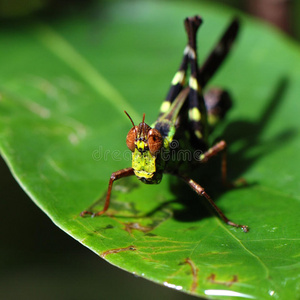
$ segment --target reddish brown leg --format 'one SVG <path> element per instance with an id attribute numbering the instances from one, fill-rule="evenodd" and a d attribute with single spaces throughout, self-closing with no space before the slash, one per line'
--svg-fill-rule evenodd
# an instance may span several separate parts
<path id="1" fill-rule="evenodd" d="M 232 187 L 232 184 L 228 182 L 227 177 L 227 150 L 226 152 L 227 145 L 225 141 L 223 140 L 219 142 L 212 147 L 208 149 L 205 153 L 200 156 L 200 162 L 206 163 L 204 162 L 206 162 L 212 157 L 216 155 L 221 152 L 222 152 L 221 170 L 222 182 L 224 186 L 229 187 L 227 186 Z"/>
<path id="2" fill-rule="evenodd" d="M 244 232 L 248 232 L 249 229 L 248 226 L 244 225 L 237 224 L 229 220 L 220 209 L 214 202 L 211 198 L 205 191 L 203 187 L 202 187 L 197 183 L 191 179 L 186 177 L 181 176 L 181 177 L 197 194 L 201 196 L 204 196 L 209 203 L 214 209 L 225 223 L 231 226 L 241 228 Z"/>
<path id="3" fill-rule="evenodd" d="M 113 173 L 112 174 L 109 181 L 108 189 L 106 199 L 104 206 L 102 210 L 95 213 L 94 213 L 90 211 L 84 211 L 80 214 L 82 217 L 88 214 L 88 215 L 92 215 L 92 217 L 99 216 L 105 213 L 109 207 L 110 201 L 111 192 L 113 184 L 114 181 L 124 177 L 126 177 L 134 175 L 134 171 L 133 168 L 126 168 L 124 169 L 123 169 Z"/>
<path id="4" fill-rule="evenodd" d="M 233 182 L 228 181 L 227 176 L 227 146 L 226 141 L 222 140 L 216 144 L 205 152 L 205 153 L 200 156 L 200 162 L 203 163 L 207 162 L 210 158 L 220 153 L 220 151 L 222 155 L 221 164 L 221 171 L 222 183 L 224 187 L 231 188 L 237 187 L 244 186 L 247 184 L 245 180 L 241 178 Z"/>

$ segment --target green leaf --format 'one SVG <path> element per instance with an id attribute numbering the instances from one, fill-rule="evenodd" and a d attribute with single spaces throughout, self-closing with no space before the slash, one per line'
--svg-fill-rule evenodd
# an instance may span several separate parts
<path id="1" fill-rule="evenodd" d="M 298 46 L 273 29 L 243 17 L 243 27 L 233 52 L 210 84 L 229 88 L 235 100 L 235 105 L 226 121 L 217 131 L 229 143 L 229 174 L 231 178 L 243 177 L 249 182 L 249 187 L 227 191 L 222 190 L 218 180 L 220 171 L 218 160 L 200 168 L 195 176 L 231 220 L 251 226 L 250 232 L 246 234 L 237 229 L 228 227 L 202 205 L 204 201 L 175 179 L 166 175 L 161 185 L 145 186 L 134 178 L 120 180 L 113 189 L 111 205 L 107 215 L 97 218 L 80 218 L 79 213 L 94 204 L 101 209 L 111 172 L 130 166 L 130 154 L 125 145 L 125 137 L 131 125 L 123 112 L 125 108 L 137 124 L 145 111 L 148 123 L 154 121 L 171 79 L 179 64 L 180 57 L 186 41 L 182 21 L 185 16 L 201 14 L 205 21 L 199 33 L 199 51 L 202 62 L 234 14 L 225 8 L 218 9 L 202 1 L 168 2 L 116 3 L 93 7 L 93 14 L 76 15 L 63 20 L 50 21 L 20 28 L 3 27 L 0 33 L 1 48 L 0 93 L 0 132 L 1 152 L 17 180 L 38 206 L 63 230 L 109 262 L 132 273 L 172 288 L 211 299 L 253 298 L 262 299 L 297 299 L 300 290 L 299 269 L 299 183 L 300 179 L 299 164 L 300 140 L 299 135 L 300 55 Z"/>

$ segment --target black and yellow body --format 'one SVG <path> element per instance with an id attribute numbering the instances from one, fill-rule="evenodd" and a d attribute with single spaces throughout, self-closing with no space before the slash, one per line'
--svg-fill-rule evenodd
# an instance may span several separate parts
<path id="1" fill-rule="evenodd" d="M 196 192 L 210 203 L 222 219 L 229 225 L 242 228 L 246 233 L 249 227 L 231 222 L 216 205 L 202 187 L 186 175 L 185 166 L 193 163 L 202 164 L 218 153 L 222 153 L 222 175 L 223 183 L 227 185 L 226 172 L 226 141 L 221 141 L 211 147 L 208 143 L 208 135 L 219 120 L 223 118 L 231 105 L 229 94 L 219 89 L 212 89 L 203 96 L 203 90 L 206 84 L 226 57 L 238 32 L 239 24 L 236 19 L 231 23 L 203 65 L 199 69 L 196 45 L 196 33 L 203 20 L 198 16 L 190 18 L 186 18 L 184 22 L 188 38 L 188 42 L 184 50 L 182 62 L 171 82 L 171 86 L 167 95 L 161 106 L 159 116 L 156 122 L 150 126 L 145 123 L 145 113 L 140 124 L 136 126 L 126 111 L 133 126 L 128 133 L 126 141 L 128 147 L 132 152 L 132 166 L 113 173 L 110 179 L 106 200 L 103 210 L 95 213 L 84 211 L 80 215 L 92 214 L 94 216 L 102 215 L 108 209 L 113 182 L 120 178 L 134 175 L 145 184 L 158 184 L 162 179 L 163 173 L 169 173 L 181 178 Z M 182 151 L 188 151 L 194 154 L 197 149 L 198 156 L 189 156 L 189 160 L 185 156 L 177 155 Z"/>

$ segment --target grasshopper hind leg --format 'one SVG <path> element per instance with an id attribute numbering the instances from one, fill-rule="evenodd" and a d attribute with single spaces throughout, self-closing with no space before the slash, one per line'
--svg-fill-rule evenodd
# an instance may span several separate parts
<path id="1" fill-rule="evenodd" d="M 178 70 L 175 74 L 172 80 L 170 89 L 169 90 L 165 100 L 163 102 L 160 108 L 160 110 L 159 117 L 166 113 L 170 108 L 173 102 L 183 89 L 185 82 L 186 75 L 188 64 L 188 57 L 186 51 L 184 51 L 184 53 L 182 61 L 180 66 Z"/>
<path id="2" fill-rule="evenodd" d="M 160 110 L 160 116 L 167 112 L 176 98 L 180 93 L 183 89 L 185 85 L 187 69 L 188 69 L 190 52 L 191 47 L 190 47 L 189 43 L 188 43 L 184 50 L 183 55 L 183 57 L 179 68 L 172 79 L 171 86 L 166 97 L 166 98 L 162 104 Z M 193 18 L 188 18 L 188 20 L 193 20 L 193 25 L 195 32 L 201 24 L 203 20 L 199 17 L 197 16 Z"/>
<path id="3" fill-rule="evenodd" d="M 202 92 L 202 87 L 199 80 L 200 76 L 199 72 L 198 63 L 196 44 L 196 34 L 199 27 L 201 23 L 200 17 L 196 16 L 194 17 L 185 19 L 185 27 L 188 37 L 188 43 L 187 50 L 189 61 L 191 71 L 189 81 L 189 89 L 188 104 L 189 102 L 188 113 L 189 125 L 191 136 L 191 142 L 199 148 L 205 151 L 207 148 L 207 139 L 208 131 L 207 116 L 205 104 Z"/>

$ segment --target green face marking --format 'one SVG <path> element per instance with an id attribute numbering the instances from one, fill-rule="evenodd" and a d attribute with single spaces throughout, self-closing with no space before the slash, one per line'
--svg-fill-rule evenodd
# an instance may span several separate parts
<path id="1" fill-rule="evenodd" d="M 156 162 L 156 157 L 151 155 L 149 150 L 142 152 L 141 152 L 136 149 L 135 150 L 132 154 L 132 167 L 134 170 L 135 175 L 140 178 L 144 178 L 147 181 L 151 181 L 156 171 L 156 165 L 155 160 Z"/>

